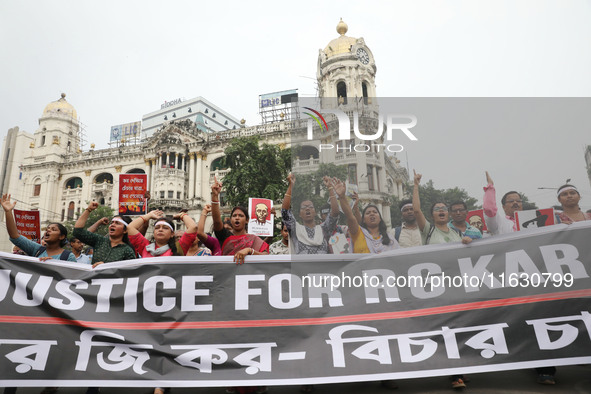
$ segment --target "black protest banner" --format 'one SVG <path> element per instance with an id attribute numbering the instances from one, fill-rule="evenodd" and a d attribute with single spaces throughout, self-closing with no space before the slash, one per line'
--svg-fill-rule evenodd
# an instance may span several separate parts
<path id="1" fill-rule="evenodd" d="M 87 386 L 178 387 L 299 384 L 394 379 L 591 362 L 591 316 L 589 312 L 591 252 L 591 226 L 581 222 L 568 227 L 563 225 L 476 241 L 469 245 L 449 244 L 399 250 L 379 255 L 291 256 L 252 256 L 241 266 L 234 265 L 229 257 L 163 257 L 104 264 L 94 270 L 86 265 L 57 261 L 40 262 L 34 258 L 0 253 L 0 384 L 7 386 Z"/>

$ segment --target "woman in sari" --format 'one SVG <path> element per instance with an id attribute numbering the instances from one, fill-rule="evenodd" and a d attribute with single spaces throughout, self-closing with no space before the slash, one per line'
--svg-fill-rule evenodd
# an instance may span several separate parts
<path id="1" fill-rule="evenodd" d="M 240 264 L 244 263 L 245 255 L 264 255 L 268 254 L 269 245 L 256 235 L 247 233 L 246 225 L 249 219 L 248 211 L 243 207 L 237 206 L 232 209 L 230 217 L 232 231 L 225 229 L 221 218 L 219 197 L 223 184 L 216 179 L 212 187 L 211 201 L 212 209 L 212 215 L 215 234 L 222 248 L 222 255 L 233 255 L 235 263 Z"/>
<path id="2" fill-rule="evenodd" d="M 361 215 L 361 223 L 359 223 L 350 206 L 345 193 L 346 191 L 345 184 L 339 180 L 333 180 L 333 186 L 338 196 L 341 207 L 347 219 L 347 223 L 353 244 L 353 253 L 380 253 L 395 249 L 400 247 L 392 234 L 387 231 L 387 227 L 377 206 L 371 204 L 365 207 Z"/>
<path id="3" fill-rule="evenodd" d="M 176 220 L 183 221 L 187 230 L 183 233 L 177 245 L 175 237 L 174 223 L 169 219 L 165 217 L 163 212 L 159 210 L 154 210 L 145 215 L 140 216 L 130 223 L 128 230 L 129 239 L 137 254 L 143 258 L 147 257 L 170 256 L 184 256 L 196 239 L 197 224 L 187 213 L 181 212 L 173 217 Z M 153 235 L 154 242 L 150 242 L 141 234 L 140 229 L 145 223 L 149 223 L 151 219 L 155 220 Z"/>

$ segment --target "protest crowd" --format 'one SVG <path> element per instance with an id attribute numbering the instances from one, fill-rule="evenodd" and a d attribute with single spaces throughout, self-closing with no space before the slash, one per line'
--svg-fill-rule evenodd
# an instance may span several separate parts
<path id="1" fill-rule="evenodd" d="M 232 207 L 229 217 L 222 219 L 220 200 L 223 184 L 216 179 L 211 188 L 211 200 L 204 207 L 197 221 L 182 211 L 169 218 L 160 210 L 154 210 L 133 218 L 118 215 L 111 218 L 103 218 L 85 229 L 90 213 L 99 207 L 97 202 L 91 202 L 76 221 L 71 238 L 62 223 L 51 223 L 45 230 L 40 243 L 34 242 L 19 234 L 13 212 L 16 204 L 7 193 L 2 196 L 1 203 L 5 213 L 7 230 L 14 247 L 14 253 L 37 257 L 43 261 L 51 259 L 91 264 L 93 268 L 101 264 L 147 257 L 186 256 L 232 256 L 236 264 L 244 264 L 249 255 L 285 254 L 382 253 L 398 249 L 445 243 L 459 243 L 468 244 L 480 238 L 515 232 L 519 226 L 515 213 L 522 211 L 522 196 L 516 191 L 503 193 L 499 208 L 493 180 L 487 171 L 482 214 L 469 217 L 465 201 L 437 201 L 429 207 L 422 207 L 419 189 L 422 175 L 415 172 L 412 199 L 402 200 L 399 206 L 403 221 L 388 228 L 378 207 L 372 204 L 364 205 L 355 193 L 348 193 L 346 183 L 340 179 L 327 177 L 323 179 L 329 204 L 318 213 L 312 201 L 303 200 L 292 206 L 292 191 L 297 187 L 296 176 L 290 173 L 287 179 L 288 185 L 281 206 L 281 230 L 279 239 L 274 242 L 272 237 L 263 237 L 249 232 L 249 226 L 263 224 L 269 213 L 262 204 L 257 205 L 257 218 L 252 218 L 247 208 L 240 206 Z M 571 223 L 591 219 L 591 214 L 579 209 L 580 194 L 575 186 L 566 183 L 558 188 L 557 198 L 563 210 L 556 215 L 555 223 Z M 556 367 L 536 368 L 538 384 L 553 385 Z M 452 389 L 466 388 L 464 375 L 450 376 Z M 226 392 L 266 392 L 266 387 L 228 388 Z M 106 237 L 95 233 L 101 225 L 109 225 Z M 382 381 L 384 388 L 397 389 L 395 380 Z M 210 214 L 214 222 L 211 231 L 205 228 L 206 220 Z M 299 387 L 301 392 L 311 392 L 316 388 L 310 384 Z M 175 231 L 175 221 L 184 223 L 185 231 Z M 163 394 L 167 388 L 156 388 L 153 394 Z M 54 392 L 58 388 L 46 388 L 43 392 L 47 394 Z M 89 387 L 89 393 L 99 391 Z M 9 394 L 16 389 L 6 389 Z M 258 214 L 258 205 L 263 214 Z"/>

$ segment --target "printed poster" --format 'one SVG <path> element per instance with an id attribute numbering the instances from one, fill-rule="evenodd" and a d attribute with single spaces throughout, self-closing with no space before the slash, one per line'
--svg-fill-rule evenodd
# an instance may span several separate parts
<path id="1" fill-rule="evenodd" d="M 147 190 L 147 174 L 119 174 L 119 207 L 118 211 L 120 215 L 142 215 L 147 213 L 147 201 L 145 197 L 145 194 Z"/>
<path id="2" fill-rule="evenodd" d="M 37 243 L 40 243 L 40 216 L 39 211 L 30 211 L 14 209 L 14 213 L 16 224 L 19 234 Z"/>
<path id="3" fill-rule="evenodd" d="M 272 200 L 260 198 L 249 198 L 249 206 L 248 210 L 250 218 L 248 225 L 248 233 L 264 237 L 269 236 L 273 236 L 274 222 L 274 216 L 272 213 L 273 204 Z"/>
<path id="4" fill-rule="evenodd" d="M 487 231 L 487 227 L 485 221 L 484 215 L 484 211 L 483 209 L 479 209 L 477 210 L 473 210 L 468 212 L 466 220 L 470 225 L 476 228 L 481 231 L 482 235 L 483 234 Z"/>
<path id="5" fill-rule="evenodd" d="M 515 213 L 517 228 L 518 231 L 535 228 L 543 227 L 555 224 L 555 216 L 553 208 L 548 208 L 544 209 L 539 209 L 531 210 L 519 211 Z"/>

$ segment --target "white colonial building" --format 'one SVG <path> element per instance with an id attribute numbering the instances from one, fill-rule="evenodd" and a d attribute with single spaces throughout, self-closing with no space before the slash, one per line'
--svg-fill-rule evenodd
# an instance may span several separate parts
<path id="1" fill-rule="evenodd" d="M 283 148 L 291 146 L 292 140 L 301 142 L 302 122 L 295 120 L 282 121 L 256 126 L 234 128 L 237 120 L 228 114 L 220 112 L 215 118 L 228 120 L 229 131 L 204 130 L 190 118 L 185 118 L 188 109 L 182 101 L 149 116 L 162 123 L 143 143 L 132 145 L 121 144 L 115 148 L 81 151 L 80 126 L 76 111 L 63 94 L 61 98 L 47 105 L 40 116 L 38 129 L 32 135 L 16 128 L 10 129 L 4 141 L 0 182 L 2 192 L 11 194 L 18 202 L 17 208 L 39 210 L 42 224 L 75 219 L 92 199 L 116 209 L 119 173 L 147 173 L 152 206 L 161 208 L 171 215 L 186 207 L 193 217 L 197 218 L 203 205 L 209 202 L 210 188 L 214 178 L 222 179 L 229 169 L 220 167 L 225 148 L 232 139 L 245 136 L 258 135 L 263 143 L 278 144 Z M 318 80 L 321 98 L 339 97 L 338 105 L 346 112 L 352 98 L 362 98 L 367 114 L 377 117 L 377 112 L 372 108 L 371 97 L 375 97 L 375 82 L 376 66 L 372 53 L 361 38 L 357 39 L 346 36 L 347 26 L 341 21 L 338 26 L 339 37 L 332 41 L 319 53 Z M 372 201 L 382 208 L 384 219 L 389 220 L 388 195 L 401 196 L 408 177 L 406 170 L 382 152 L 371 152 L 361 155 L 355 153 L 319 152 L 315 142 L 330 142 L 331 137 L 328 133 L 301 145 L 303 154 L 293 160 L 294 170 L 314 170 L 322 161 L 347 166 L 349 172 L 349 181 L 358 185 L 360 197 L 366 201 Z M 7 251 L 12 250 L 5 230 L 0 235 L 0 250 Z M 192 105 L 205 107 L 191 110 L 204 113 L 208 102 L 201 98 Z M 179 110 L 178 116 L 186 119 L 163 119 L 164 112 L 168 113 Z"/>

